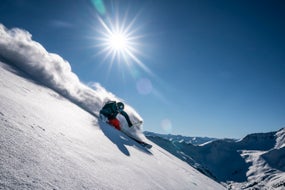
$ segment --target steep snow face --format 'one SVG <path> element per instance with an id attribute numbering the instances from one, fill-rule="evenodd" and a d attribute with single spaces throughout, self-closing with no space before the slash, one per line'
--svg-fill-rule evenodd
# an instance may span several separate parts
<path id="1" fill-rule="evenodd" d="M 27 78 L 23 79 L 18 71 L 12 70 L 16 75 L 1 68 L 6 66 L 1 63 L 0 76 L 0 104 L 1 108 L 0 119 L 0 141 L 1 145 L 0 152 L 0 188 L 9 189 L 190 189 L 223 189 L 222 186 L 206 177 L 155 145 L 151 151 L 146 150 L 123 134 L 102 123 L 98 122 L 96 118 L 68 101 L 59 94 L 36 83 Z"/>
<path id="2" fill-rule="evenodd" d="M 0 169 L 0 189 L 120 189 L 124 190 L 131 189 L 218 189 L 225 189 L 223 186 L 212 180 L 156 145 L 150 150 L 145 149 L 122 133 L 101 122 L 90 113 L 66 99 L 58 93 L 42 85 L 14 67 L 0 62 Z"/>
<path id="3" fill-rule="evenodd" d="M 280 130 L 276 133 L 276 143 L 275 148 L 277 149 L 285 147 L 285 128 L 284 128 Z"/>

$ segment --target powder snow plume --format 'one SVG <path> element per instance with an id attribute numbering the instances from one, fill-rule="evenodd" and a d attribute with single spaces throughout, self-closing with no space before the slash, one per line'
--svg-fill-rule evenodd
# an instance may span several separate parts
<path id="1" fill-rule="evenodd" d="M 93 115 L 97 115 L 104 102 L 111 100 L 115 100 L 120 101 L 120 98 L 109 92 L 103 87 L 99 83 L 95 83 L 92 85 L 93 89 L 82 83 L 74 72 L 73 73 L 69 62 L 65 60 L 60 56 L 58 54 L 50 53 L 39 43 L 32 40 L 32 35 L 27 31 L 17 28 L 8 29 L 0 23 L 0 59 L 12 64 L 30 75 L 35 79 L 41 82 L 48 87 L 56 91 L 81 107 Z M 143 120 L 136 111 L 128 105 L 126 105 L 126 110 L 130 115 L 131 119 L 134 121 Z"/>

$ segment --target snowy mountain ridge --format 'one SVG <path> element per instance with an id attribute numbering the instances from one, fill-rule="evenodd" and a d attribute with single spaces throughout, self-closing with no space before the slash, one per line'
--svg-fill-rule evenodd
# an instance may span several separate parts
<path id="1" fill-rule="evenodd" d="M 228 139 L 218 139 L 208 143 L 199 146 L 183 142 L 184 141 L 175 141 L 167 139 L 153 133 L 150 135 L 146 134 L 147 138 L 171 153 L 199 170 L 210 177 L 221 183 L 227 184 L 228 189 L 285 189 L 285 149 L 284 145 L 285 131 L 285 127 L 276 132 L 261 133 L 249 134 L 240 140 Z"/>
<path id="2" fill-rule="evenodd" d="M 92 89 L 82 84 L 71 70 L 70 65 L 58 55 L 48 53 L 39 43 L 33 41 L 29 33 L 20 29 L 13 29 L 9 30 L 0 25 L 0 112 L 0 189 L 51 189 L 55 190 L 62 189 L 120 189 L 125 190 L 142 189 L 207 189 L 226 189 L 222 185 L 203 175 L 195 169 L 154 144 L 152 150 L 147 150 L 124 134 L 99 121 L 96 115 L 106 99 L 119 99 L 102 87 Z M 133 108 L 127 105 L 127 110 L 131 115 L 132 120 L 141 119 Z"/>
<path id="3" fill-rule="evenodd" d="M 152 132 L 146 131 L 145 130 L 144 134 L 149 137 L 154 136 L 152 137 L 156 137 L 158 136 L 164 139 L 171 141 L 180 142 L 184 142 L 188 144 L 199 145 L 201 145 L 205 143 L 208 143 L 214 140 L 217 140 L 217 138 L 203 137 L 189 137 L 180 135 L 164 134 L 160 134 Z"/>

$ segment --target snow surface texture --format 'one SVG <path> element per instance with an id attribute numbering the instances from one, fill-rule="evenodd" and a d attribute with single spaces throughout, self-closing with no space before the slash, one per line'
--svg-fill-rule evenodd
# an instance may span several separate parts
<path id="1" fill-rule="evenodd" d="M 105 99 L 113 96 L 102 88 L 93 90 L 81 84 L 68 65 L 60 66 L 68 63 L 58 56 L 48 54 L 41 45 L 32 41 L 27 32 L 18 29 L 8 30 L 1 26 L 0 33 L 0 54 L 2 61 L 0 61 L 0 180 L 0 189 L 120 189 L 124 190 L 131 189 L 216 189 L 225 189 L 223 186 L 202 174 L 195 169 L 154 144 L 152 150 L 147 150 L 125 135 L 106 124 L 98 121 L 98 118 L 94 116 Z M 73 82 L 67 83 L 65 77 L 70 77 Z M 134 118 L 141 119 L 134 110 Z M 57 70 L 62 71 L 63 76 L 58 76 Z M 33 76 L 33 72 L 41 74 Z M 54 58 L 61 61 L 50 60 Z M 71 76 L 65 76 L 69 72 Z"/>
<path id="2" fill-rule="evenodd" d="M 182 160 L 201 171 L 203 173 L 214 179 L 227 185 L 228 189 L 285 189 L 285 148 L 284 144 L 285 134 L 285 128 L 275 132 L 251 134 L 240 140 L 226 139 L 221 139 L 197 146 L 187 143 L 188 137 L 184 140 L 177 141 L 177 138 L 173 137 L 169 139 L 162 135 L 153 133 L 149 134 L 145 133 L 148 138 Z"/>

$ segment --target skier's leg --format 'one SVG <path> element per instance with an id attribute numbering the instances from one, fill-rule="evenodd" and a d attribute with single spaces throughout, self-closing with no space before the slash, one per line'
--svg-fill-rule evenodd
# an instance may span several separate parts
<path id="1" fill-rule="evenodd" d="M 111 125 L 114 126 L 117 130 L 121 130 L 120 123 L 118 119 L 116 118 L 112 118 L 114 119 L 111 119 L 107 122 Z"/>

